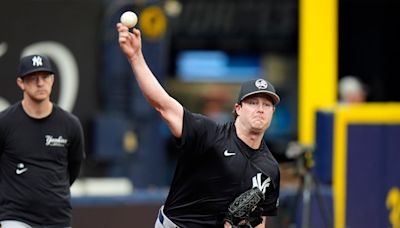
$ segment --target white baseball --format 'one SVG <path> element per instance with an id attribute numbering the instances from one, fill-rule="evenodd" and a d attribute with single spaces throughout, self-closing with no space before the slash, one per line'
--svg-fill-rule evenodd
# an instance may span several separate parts
<path id="1" fill-rule="evenodd" d="M 130 11 L 127 11 L 123 13 L 120 18 L 121 23 L 129 28 L 130 28 L 134 27 L 137 23 L 138 19 L 136 14 L 134 12 Z"/>

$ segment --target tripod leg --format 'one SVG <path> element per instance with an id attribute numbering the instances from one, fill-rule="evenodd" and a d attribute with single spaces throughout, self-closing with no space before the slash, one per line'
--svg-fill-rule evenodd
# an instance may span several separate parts
<path id="1" fill-rule="evenodd" d="M 330 228 L 332 227 L 332 223 L 331 218 L 329 214 L 329 212 L 324 203 L 320 188 L 320 184 L 317 178 L 313 175 L 312 174 L 312 178 L 315 186 L 315 191 L 318 203 L 323 219 L 323 221 L 325 225 L 325 227 Z"/>
<path id="2" fill-rule="evenodd" d="M 303 182 L 301 179 L 301 182 L 297 190 L 296 189 L 296 194 L 294 198 L 293 206 L 290 214 L 291 216 L 290 223 L 292 224 L 296 224 L 296 220 L 299 208 L 298 210 L 300 198 L 302 198 L 303 186 Z"/>
<path id="3" fill-rule="evenodd" d="M 304 177 L 304 184 L 302 198 L 303 196 L 303 201 L 302 220 L 302 228 L 311 228 L 311 203 L 312 183 L 312 177 L 310 173 L 306 173 Z"/>

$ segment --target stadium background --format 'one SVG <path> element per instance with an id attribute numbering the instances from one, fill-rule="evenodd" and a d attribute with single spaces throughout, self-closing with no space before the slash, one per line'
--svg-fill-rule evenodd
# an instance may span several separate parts
<path id="1" fill-rule="evenodd" d="M 247 1 L 231 0 L 134 1 L 56 0 L 2 0 L 0 11 L 0 110 L 21 98 L 14 82 L 19 57 L 25 53 L 40 50 L 52 57 L 61 78 L 57 80 L 53 100 L 79 117 L 84 125 L 88 158 L 84 165 L 79 181 L 74 187 L 74 227 L 152 227 L 158 207 L 165 198 L 175 163 L 175 153 L 170 136 L 158 115 L 146 102 L 135 84 L 128 64 L 118 47 L 115 25 L 123 11 L 132 10 L 139 14 L 139 27 L 143 34 L 145 56 L 152 70 L 170 93 L 192 111 L 217 114 L 218 120 L 225 120 L 236 97 L 239 81 L 261 75 L 276 85 L 282 100 L 266 138 L 268 144 L 282 165 L 282 203 L 280 216 L 269 221 L 276 227 L 288 227 L 292 223 L 300 224 L 294 200 L 300 181 L 295 168 L 296 159 L 289 159 L 285 154 L 289 142 L 296 141 L 312 145 L 324 135 L 318 129 L 327 125 L 330 133 L 326 144 L 317 146 L 316 173 L 323 185 L 323 193 L 336 227 L 346 223 L 356 227 L 368 227 L 355 214 L 343 215 L 345 210 L 333 212 L 332 206 L 351 209 L 354 205 L 334 204 L 332 198 L 332 170 L 325 168 L 334 166 L 331 155 L 320 150 L 335 152 L 334 123 L 331 117 L 344 112 L 336 106 L 336 82 L 342 75 L 358 75 L 368 86 L 368 102 L 382 104 L 399 101 L 397 64 L 400 47 L 396 30 L 400 22 L 397 15 L 399 3 L 392 1 L 330 0 L 322 3 L 317 0 L 251 0 Z M 377 106 L 367 112 L 378 113 L 386 112 L 390 115 L 369 119 L 365 130 L 370 131 L 369 126 L 393 125 L 394 130 L 382 130 L 369 137 L 375 143 L 371 154 L 389 150 L 397 160 L 400 145 L 396 144 L 398 121 L 392 116 L 397 116 L 397 105 L 388 112 L 385 106 Z M 373 213 L 380 218 L 376 224 L 385 227 L 400 223 L 398 217 L 392 221 L 389 217 L 393 207 L 381 207 L 377 209 L 372 205 Z M 399 177 L 395 170 L 384 174 L 386 179 L 394 179 L 387 186 L 396 193 L 400 185 Z M 363 136 L 356 135 L 349 143 L 356 152 L 362 158 L 367 148 L 356 147 L 363 143 Z M 381 192 L 377 198 L 382 199 L 371 204 L 385 204 L 387 192 Z M 350 124 L 364 118 L 362 114 L 356 115 L 349 114 Z M 319 113 L 319 123 L 315 118 L 319 108 L 331 107 L 327 113 Z M 381 138 L 395 137 L 389 143 Z M 399 208 L 400 202 L 393 201 L 394 208 Z M 313 221 L 319 228 L 322 221 Z M 317 220 L 321 220 L 322 215 L 316 214 Z M 357 127 L 348 130 L 357 133 Z M 321 168 L 323 161 L 329 164 Z M 366 123 L 361 121 L 361 130 Z"/>

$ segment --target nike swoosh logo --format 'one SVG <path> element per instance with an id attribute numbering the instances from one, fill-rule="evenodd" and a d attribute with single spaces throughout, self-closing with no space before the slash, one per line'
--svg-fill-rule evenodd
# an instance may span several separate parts
<path id="1" fill-rule="evenodd" d="M 29 168 L 25 168 L 23 169 L 16 169 L 16 174 L 19 175 L 27 171 L 28 169 Z"/>
<path id="2" fill-rule="evenodd" d="M 237 153 L 233 152 L 230 152 L 227 150 L 224 151 L 224 156 L 228 157 L 229 156 L 233 156 Z"/>

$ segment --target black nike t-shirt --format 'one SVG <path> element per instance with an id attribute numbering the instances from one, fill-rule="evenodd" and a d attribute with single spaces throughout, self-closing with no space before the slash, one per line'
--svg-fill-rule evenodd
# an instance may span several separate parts
<path id="1" fill-rule="evenodd" d="M 268 216 L 276 215 L 278 206 L 280 173 L 278 164 L 263 141 L 261 147 L 255 151 L 238 138 L 235 128 L 234 123 L 228 123 L 224 125 L 219 125 L 203 115 L 194 114 L 185 109 L 183 124 L 183 133 L 181 138 L 177 140 L 181 151 L 169 193 L 164 206 L 164 213 L 175 223 L 180 227 L 198 228 L 203 227 L 218 227 L 222 226 L 223 213 L 227 212 L 230 203 L 242 193 L 254 187 L 258 187 L 265 195 L 265 200 L 259 204 L 264 210 L 263 215 Z"/>
<path id="2" fill-rule="evenodd" d="M 77 175 L 81 162 L 84 157 L 83 132 L 78 119 L 71 114 L 54 105 L 51 115 L 41 119 L 35 119 L 28 116 L 24 111 L 20 102 L 0 113 L 0 220 L 15 220 L 24 222 L 34 227 L 67 227 L 71 225 L 70 185 L 72 181 L 70 175 Z"/>

